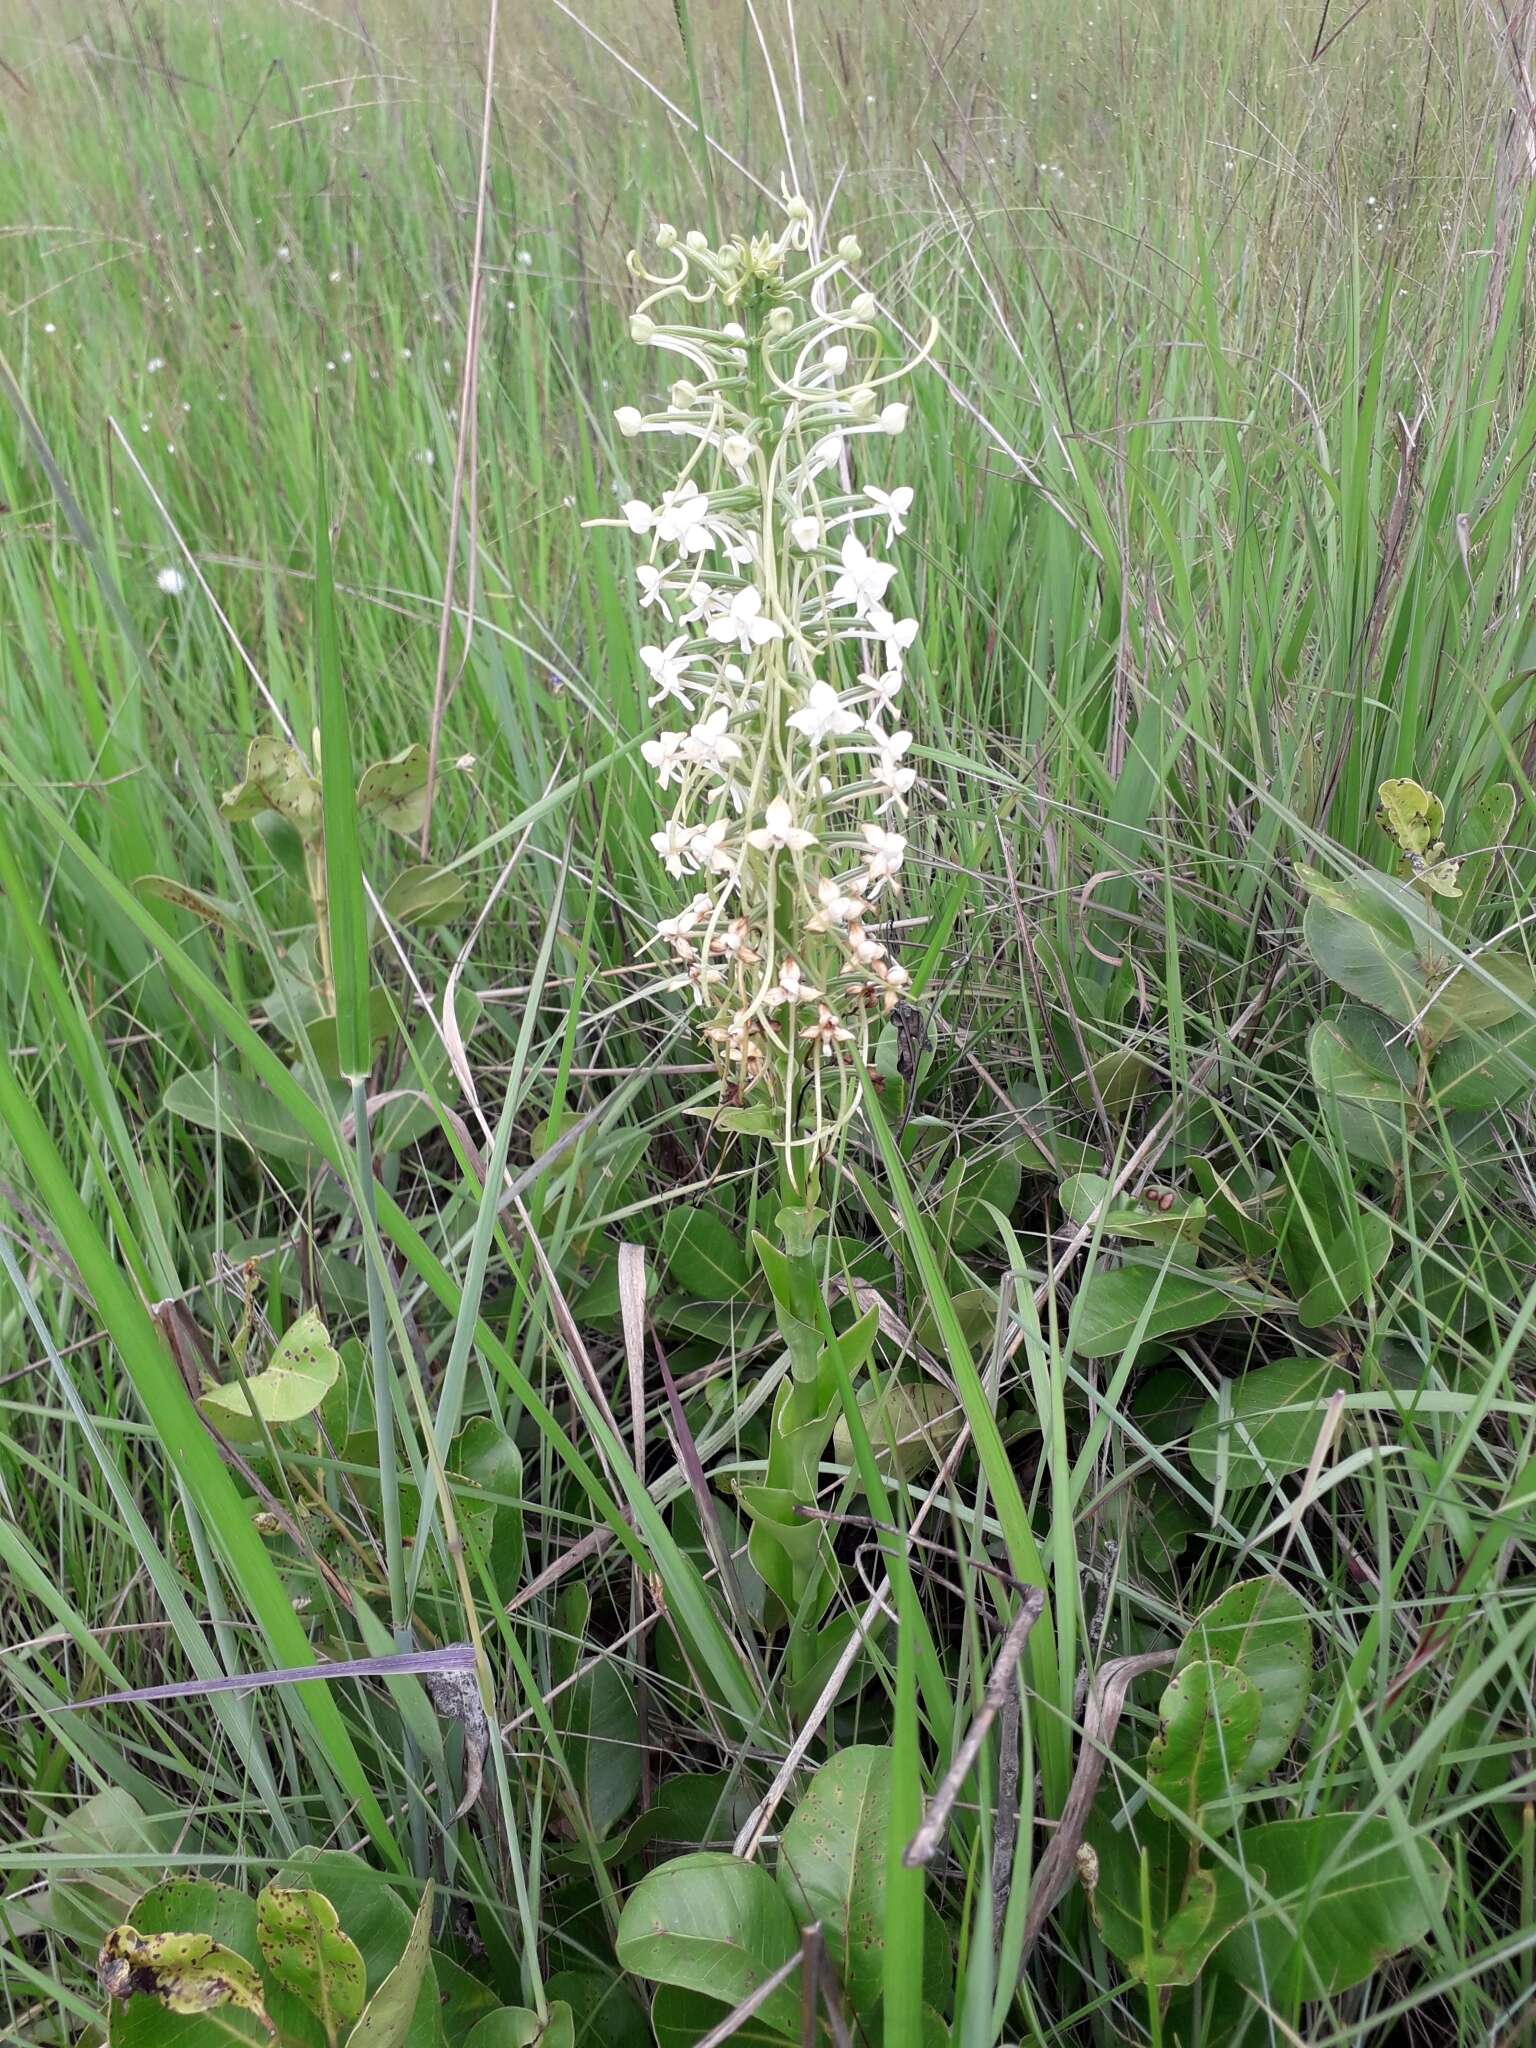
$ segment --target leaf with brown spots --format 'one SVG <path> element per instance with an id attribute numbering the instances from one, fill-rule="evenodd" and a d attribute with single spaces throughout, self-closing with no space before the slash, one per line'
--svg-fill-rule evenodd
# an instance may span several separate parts
<path id="1" fill-rule="evenodd" d="M 365 1963 L 356 1945 L 341 1928 L 335 1906 L 319 1891 L 284 1889 L 269 1885 L 259 1894 L 256 1904 L 258 1938 L 263 1959 L 271 1976 L 318 2014 L 330 2039 L 362 2013 L 366 1988 Z"/>
<path id="2" fill-rule="evenodd" d="M 126 1922 L 109 1932 L 98 1957 L 98 1977 L 102 1989 L 110 1998 L 125 1999 L 141 1995 L 153 1998 L 169 2012 L 196 2015 L 231 2004 L 251 2014 L 270 2030 L 264 2006 L 260 1978 L 252 1964 L 205 1933 L 167 1933 L 143 1935 Z"/>

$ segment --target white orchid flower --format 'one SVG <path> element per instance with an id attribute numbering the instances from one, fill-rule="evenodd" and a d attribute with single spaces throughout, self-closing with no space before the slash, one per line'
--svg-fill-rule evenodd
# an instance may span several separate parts
<path id="1" fill-rule="evenodd" d="M 869 892 L 872 898 L 887 881 L 894 881 L 903 863 L 907 848 L 906 836 L 867 822 L 862 828 L 865 850 L 863 857 L 868 879 Z"/>
<path id="2" fill-rule="evenodd" d="M 671 696 L 686 705 L 689 700 L 689 688 L 696 690 L 701 686 L 686 676 L 693 657 L 686 651 L 692 645 L 687 635 L 679 635 L 664 649 L 642 645 L 638 655 L 656 687 L 648 702 L 653 707 Z"/>
<path id="3" fill-rule="evenodd" d="M 667 599 L 668 581 L 663 571 L 651 564 L 636 564 L 635 575 L 640 588 L 639 604 L 643 610 L 655 605 L 670 624 L 673 619 L 673 614 Z"/>
<path id="4" fill-rule="evenodd" d="M 747 585 L 736 591 L 723 609 L 710 620 L 707 629 L 710 638 L 721 643 L 735 643 L 743 654 L 749 654 L 753 648 L 783 638 L 783 627 L 764 615 L 762 594 L 755 586 Z"/>
<path id="5" fill-rule="evenodd" d="M 905 531 L 905 516 L 912 506 L 915 494 L 910 486 L 901 486 L 888 493 L 876 487 L 866 487 L 865 494 L 880 515 L 884 516 L 887 522 L 886 533 L 887 543 L 891 542 Z"/>
<path id="6" fill-rule="evenodd" d="M 771 853 L 783 850 L 798 853 L 817 843 L 816 834 L 797 825 L 791 806 L 786 798 L 781 795 L 773 798 L 766 807 L 763 826 L 748 832 L 748 843 L 758 851 Z"/>
<path id="7" fill-rule="evenodd" d="M 898 621 L 883 605 L 878 605 L 867 615 L 869 626 L 882 642 L 887 670 L 902 670 L 905 654 L 915 641 L 919 628 L 916 618 L 909 618 Z"/>
<path id="8" fill-rule="evenodd" d="M 845 536 L 840 553 L 842 571 L 831 589 L 830 602 L 835 605 L 852 604 L 860 617 L 867 617 L 879 606 L 896 572 L 895 567 L 878 561 L 871 556 L 855 533 L 850 532 Z"/>
<path id="9" fill-rule="evenodd" d="M 861 721 L 857 714 L 847 709 L 837 691 L 823 679 L 811 685 L 804 704 L 787 718 L 787 725 L 802 733 L 813 746 L 819 746 L 830 737 L 845 737 L 859 730 Z"/>
<path id="10" fill-rule="evenodd" d="M 708 522 L 710 503 L 708 496 L 691 483 L 684 483 L 665 493 L 653 516 L 657 538 L 676 547 L 684 556 L 706 552 L 715 545 L 715 536 Z"/>
<path id="11" fill-rule="evenodd" d="M 646 762 L 656 770 L 660 788 L 665 791 L 673 779 L 680 779 L 689 759 L 687 735 L 679 731 L 668 730 L 660 733 L 656 739 L 642 742 L 641 753 Z"/>
<path id="12" fill-rule="evenodd" d="M 696 764 L 724 773 L 741 761 L 743 751 L 741 744 L 729 734 L 730 710 L 728 706 L 721 706 L 696 723 L 686 738 L 687 758 Z"/>
<path id="13" fill-rule="evenodd" d="M 660 857 L 667 872 L 675 878 L 682 878 L 698 829 L 675 816 L 670 819 L 662 830 L 650 835 L 652 846 Z"/>
<path id="14" fill-rule="evenodd" d="M 789 955 L 781 961 L 777 983 L 765 991 L 763 999 L 764 1005 L 771 1013 L 787 1006 L 791 1007 L 820 1000 L 820 991 L 809 982 L 798 962 Z"/>

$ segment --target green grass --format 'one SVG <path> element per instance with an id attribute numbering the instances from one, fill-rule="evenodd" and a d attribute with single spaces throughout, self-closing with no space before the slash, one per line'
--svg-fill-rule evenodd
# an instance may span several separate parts
<path id="1" fill-rule="evenodd" d="M 1308 1032 L 1338 998 L 1305 945 L 1297 860 L 1337 877 L 1393 867 L 1377 785 L 1409 775 L 1444 799 L 1452 852 L 1475 853 L 1478 799 L 1510 784 L 1515 818 L 1452 957 L 1488 940 L 1530 961 L 1536 655 L 1526 598 L 1536 424 L 1527 222 L 1495 211 L 1493 164 L 1507 110 L 1487 26 L 1390 2 L 1343 26 L 1288 5 L 772 8 L 729 5 L 503 6 L 486 176 L 474 429 L 453 519 L 481 151 L 486 9 L 251 5 L 24 10 L 0 68 L 0 898 L 0 1556 L 4 1570 L 0 2032 L 54 2043 L 100 2014 L 95 1942 L 119 1912 L 56 1903 L 81 1854 L 51 1832 L 92 1797 L 130 1795 L 153 1826 L 117 1842 L 120 1901 L 173 1866 L 257 1886 L 303 1844 L 349 1848 L 451 1897 L 437 1942 L 508 2001 L 541 2006 L 575 1970 L 611 1979 L 622 1900 L 661 1850 L 600 1854 L 680 1771 L 721 1775 L 720 1848 L 795 1754 L 775 1833 L 818 1764 L 849 1743 L 893 1745 L 901 1826 L 941 1781 L 983 1696 L 1020 1580 L 1047 1583 L 1013 1764 L 994 1730 L 921 1887 L 891 1859 L 888 2040 L 920 2038 L 912 1929 L 935 1906 L 959 1955 L 956 2042 L 1523 2040 L 1536 1979 L 1530 1461 L 1536 1209 L 1527 1096 L 1469 1116 L 1425 1100 L 1409 1172 L 1364 1164 L 1309 1067 Z M 863 243 L 867 280 L 911 334 L 941 324 L 898 460 L 917 493 L 902 570 L 924 633 L 904 700 L 928 786 L 900 934 L 929 1029 L 922 1093 L 849 1143 L 834 1219 L 933 1366 L 886 1333 L 878 1369 L 948 1377 L 975 1447 L 876 1486 L 867 1443 L 822 1464 L 842 1586 L 825 1630 L 830 1659 L 889 1571 L 888 1609 L 824 1722 L 755 1599 L 732 1488 L 760 1471 L 781 1350 L 767 1298 L 691 1299 L 678 1234 L 706 1213 L 748 1249 L 774 1198 L 754 1152 L 711 1133 L 701 1053 L 641 945 L 668 911 L 626 551 L 586 522 L 666 477 L 611 411 L 654 390 L 654 362 L 628 343 L 626 252 L 661 220 L 749 234 L 769 224 L 787 139 L 803 189 Z M 1273 1572 L 1305 1603 L 1316 1665 L 1303 1734 L 1233 1832 L 1204 1822 L 1202 1858 L 1266 1896 L 1240 1845 L 1257 1826 L 1318 1813 L 1369 1816 L 1452 1872 L 1408 1948 L 1351 1989 L 1270 2018 L 1225 1988 L 1161 2005 L 1108 1954 L 1074 1882 L 1017 1980 L 1027 1887 L 1062 1805 L 1096 1671 L 1165 1648 L 1233 1581 Z M 1254 1171 L 1294 1199 L 1279 1254 L 1249 1246 L 1236 1311 L 1164 1334 L 1145 1305 L 1102 1352 L 1075 1303 L 1128 1249 L 1106 1225 L 1067 1258 L 1061 1180 L 1130 1161 L 1181 1198 Z M 449 917 L 360 949 L 360 885 L 383 892 L 421 853 L 326 777 L 329 879 L 278 834 L 220 815 L 254 737 L 347 733 L 357 767 L 427 743 L 445 702 L 429 853 L 464 889 Z M 457 1751 L 412 1680 L 48 1712 L 83 1694 L 387 1650 L 406 1604 L 419 1644 L 472 1640 L 500 1723 L 480 1804 L 455 1824 Z M 326 1437 L 254 1433 L 232 1460 L 197 1423 L 186 1380 L 228 1378 L 315 1298 L 348 1364 Z M 1297 1352 L 1338 1363 L 1343 1406 L 1313 1411 L 1301 1458 L 1266 1478 L 1189 1454 L 1198 1405 Z M 305 1025 L 317 899 L 343 941 L 333 986 L 362 1035 L 370 972 L 392 1019 L 367 1089 L 327 1081 Z M 1331 1229 L 1388 1253 L 1314 1329 L 1297 1322 L 1301 1270 Z M 1107 1816 L 1147 1786 L 1158 1684 L 1133 1687 L 1099 1799 Z M 653 1328 L 623 1326 L 616 1255 L 644 1248 Z M 224 930 L 141 882 L 159 875 L 228 906 Z M 859 1517 L 917 1526 L 905 1556 Z M 260 1146 L 237 1133 L 258 1084 Z"/>

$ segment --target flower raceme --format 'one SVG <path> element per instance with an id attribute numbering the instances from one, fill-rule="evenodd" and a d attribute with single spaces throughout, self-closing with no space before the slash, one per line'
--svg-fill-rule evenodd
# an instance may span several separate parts
<path id="1" fill-rule="evenodd" d="M 681 444 L 679 475 L 652 503 L 633 498 L 614 521 L 646 549 L 635 568 L 641 609 L 665 628 L 638 651 L 652 709 L 664 708 L 665 725 L 641 750 L 673 808 L 652 842 L 668 875 L 692 887 L 690 902 L 656 928 L 680 986 L 691 990 L 733 1103 L 755 1091 L 783 1107 L 785 1144 L 818 1145 L 852 1111 L 875 1024 L 901 997 L 909 978 L 877 929 L 898 889 L 908 843 L 900 827 L 919 782 L 897 707 L 917 624 L 889 606 L 897 567 L 877 554 L 902 534 L 914 491 L 858 482 L 860 443 L 900 435 L 908 412 L 889 392 L 927 352 L 889 369 L 873 299 L 852 289 L 847 270 L 860 253 L 850 237 L 827 256 L 815 254 L 808 208 L 791 198 L 782 233 L 712 248 L 703 235 L 659 229 L 660 275 L 631 255 L 631 270 L 649 291 L 630 322 L 633 340 L 681 358 L 685 371 L 658 410 L 617 409 L 620 432 Z"/>

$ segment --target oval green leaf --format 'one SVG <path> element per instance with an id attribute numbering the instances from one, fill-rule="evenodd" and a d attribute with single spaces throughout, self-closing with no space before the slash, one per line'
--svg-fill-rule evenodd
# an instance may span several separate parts
<path id="1" fill-rule="evenodd" d="M 1304 2002 L 1333 1996 L 1355 1985 L 1426 1934 L 1444 1904 L 1451 1876 L 1444 1856 L 1420 1835 L 1410 1839 L 1387 1818 L 1337 1813 L 1273 1822 L 1245 1829 L 1242 1839 L 1243 1860 L 1251 1870 L 1261 1871 L 1273 1906 L 1252 1896 L 1246 1924 L 1229 1935 L 1212 1958 L 1214 1967 L 1244 1984 L 1270 2007 L 1292 2012 Z"/>
<path id="2" fill-rule="evenodd" d="M 699 1851 L 663 1865 L 643 1878 L 621 1911 L 616 1951 L 622 1968 L 637 1976 L 698 1993 L 731 2008 L 746 1999 L 799 1950 L 798 1934 L 791 1909 L 783 1893 L 763 1869 L 726 1854 Z M 758 2009 L 759 2025 L 792 2039 L 799 2027 L 800 2001 L 797 1986 L 788 1982 L 774 1990 Z"/>
<path id="3" fill-rule="evenodd" d="M 1312 1637 L 1305 1607 L 1297 1594 L 1279 1578 L 1242 1581 L 1226 1589 L 1192 1624 L 1177 1655 L 1175 1671 L 1198 1659 L 1215 1659 L 1242 1672 L 1260 1696 L 1260 1726 L 1250 1748 L 1241 1781 L 1254 1784 L 1278 1767 L 1301 1725 L 1312 1688 Z"/>
<path id="4" fill-rule="evenodd" d="M 1078 1355 L 1092 1359 L 1121 1353 L 1131 1338 L 1144 1309 L 1151 1303 L 1143 1335 L 1144 1343 L 1187 1331 L 1237 1313 L 1241 1305 L 1227 1288 L 1202 1275 L 1154 1266 L 1127 1266 L 1112 1270 L 1095 1268 L 1082 1285 L 1072 1311 L 1072 1344 Z"/>
<path id="5" fill-rule="evenodd" d="M 1313 1453 L 1327 1400 L 1350 1384 L 1341 1368 L 1325 1358 L 1295 1357 L 1253 1369 L 1231 1385 L 1225 1414 L 1217 1399 L 1206 1400 L 1190 1435 L 1189 1454 L 1196 1471 L 1214 1483 L 1225 1467 L 1225 1485 L 1234 1491 L 1305 1469 Z"/>

